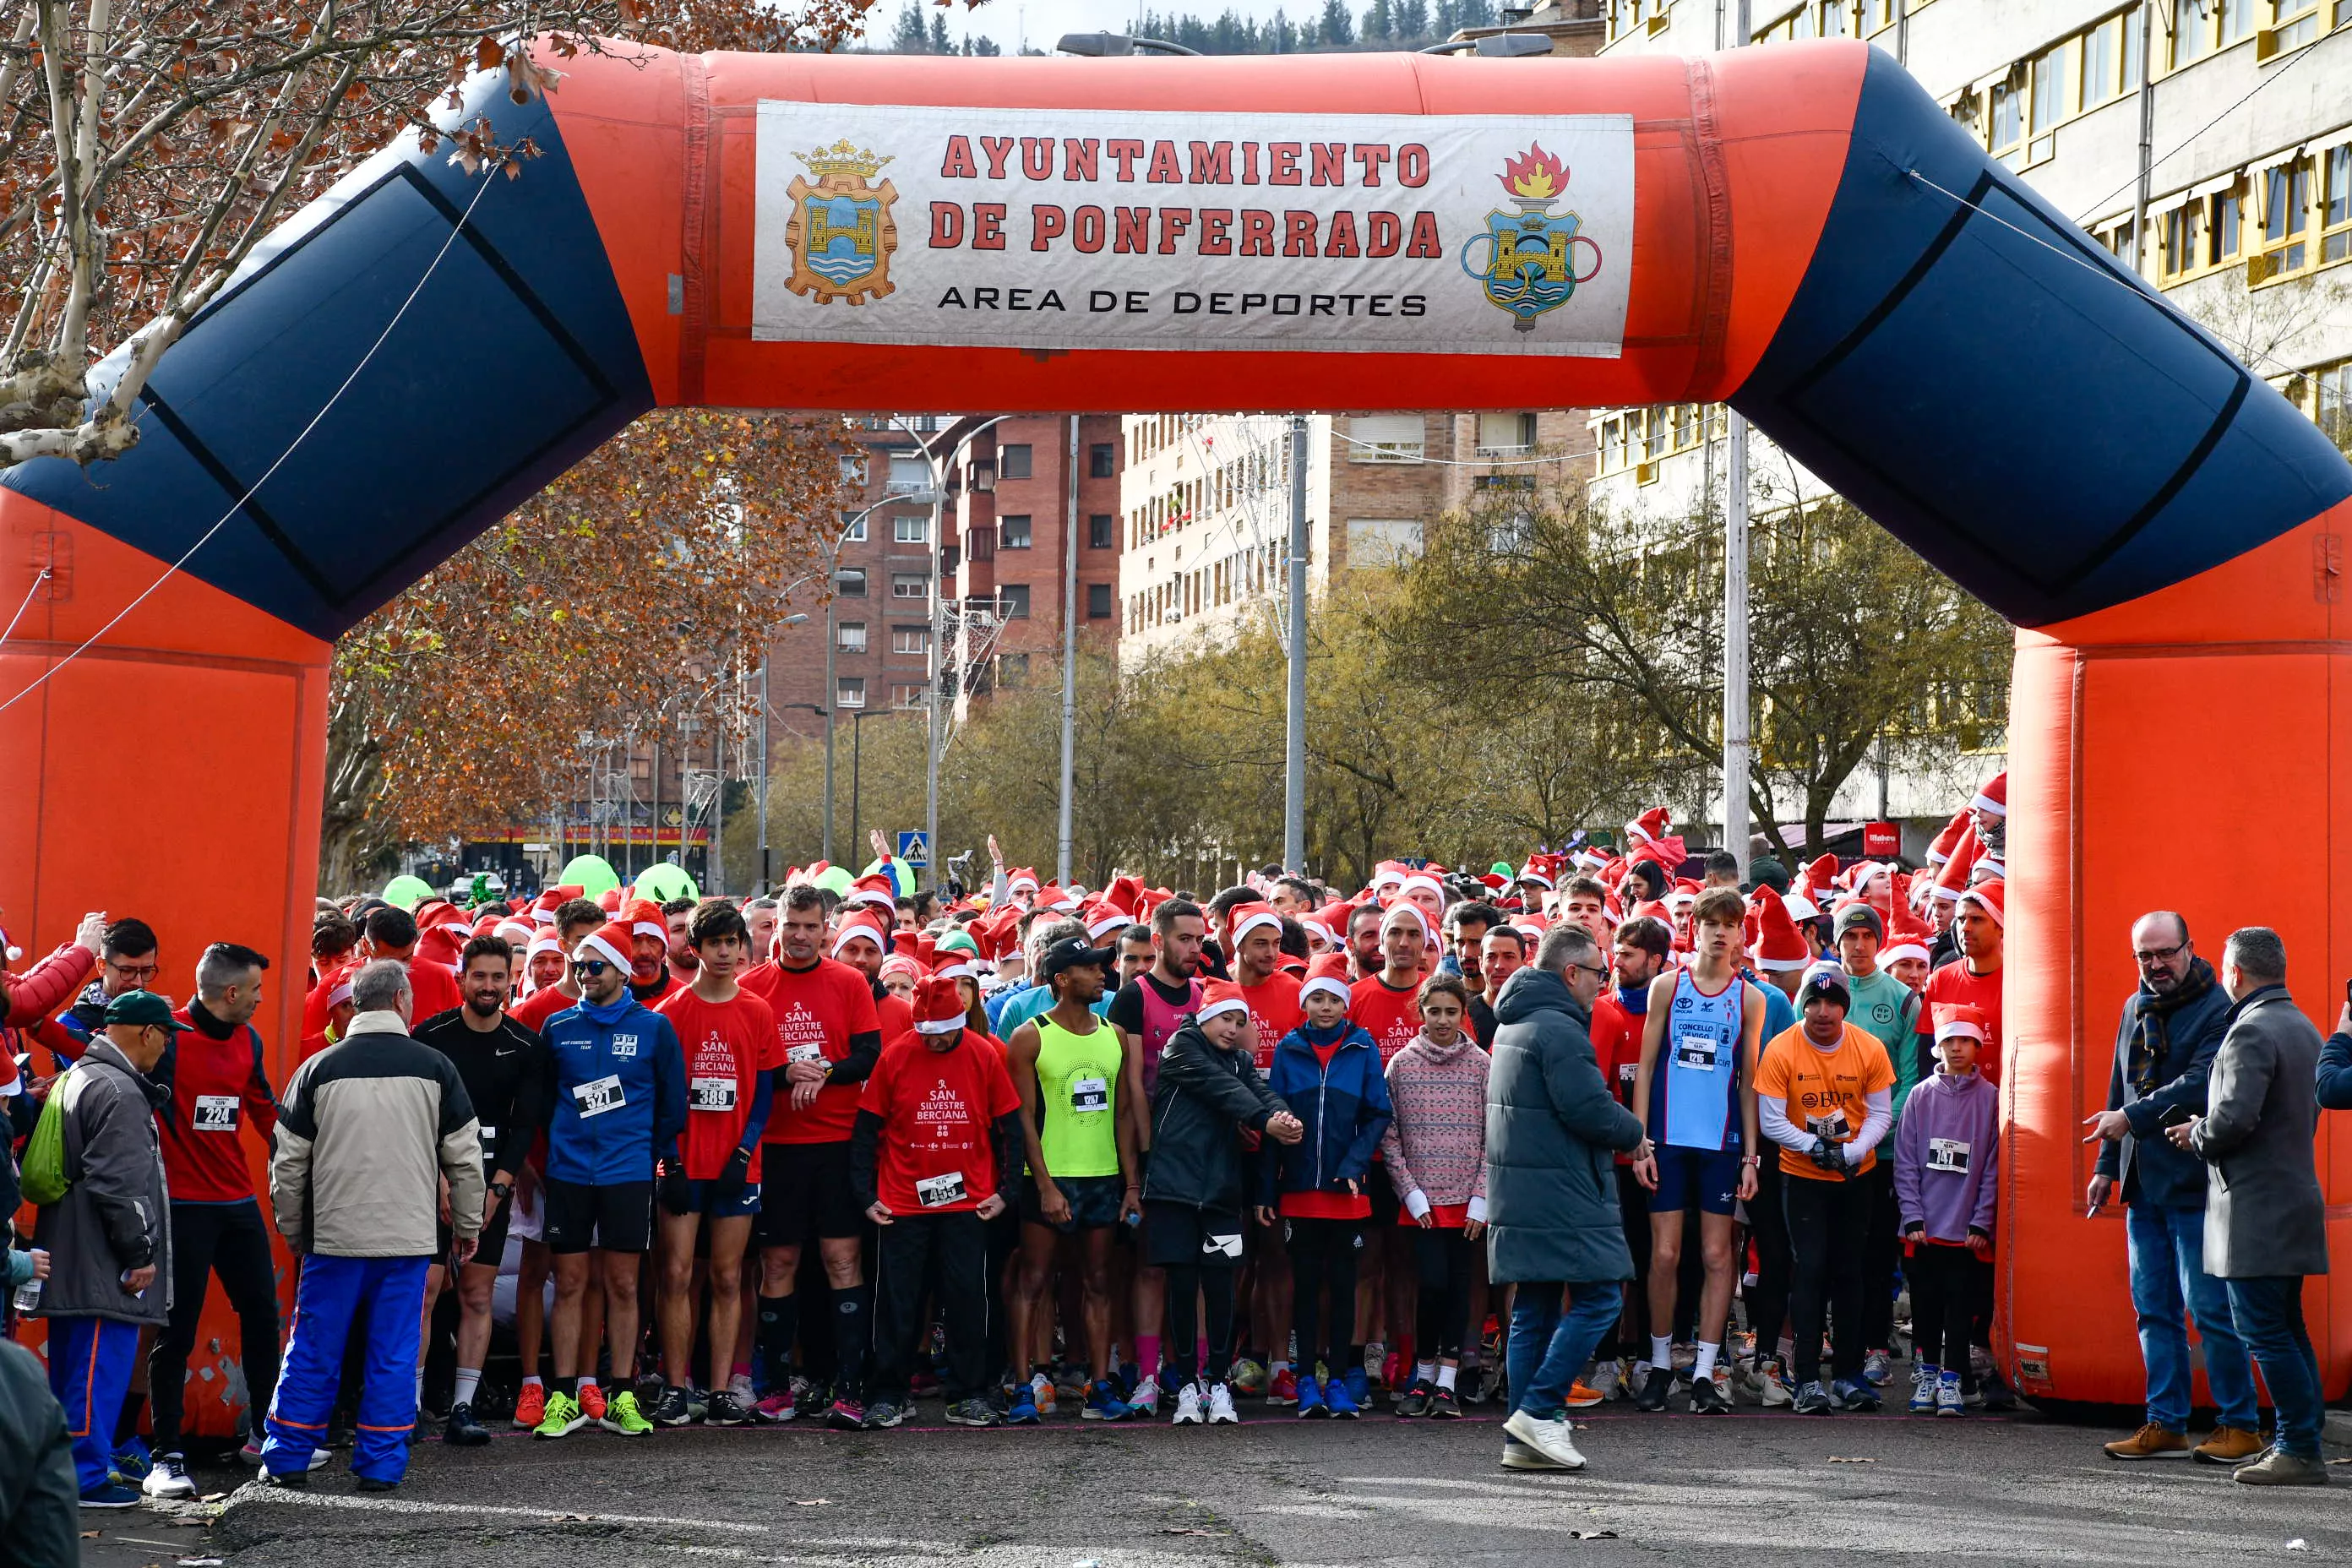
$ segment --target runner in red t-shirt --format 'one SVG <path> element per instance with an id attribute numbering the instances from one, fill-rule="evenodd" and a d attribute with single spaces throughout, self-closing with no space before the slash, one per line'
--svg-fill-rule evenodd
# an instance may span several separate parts
<path id="1" fill-rule="evenodd" d="M 871 918 L 852 920 L 835 933 L 833 957 L 858 972 L 866 981 L 875 1003 L 882 1038 L 885 1044 L 912 1031 L 913 1016 L 909 1004 L 893 994 L 882 984 L 881 968 L 887 953 L 883 943 L 883 933 Z"/>
<path id="2" fill-rule="evenodd" d="M 1999 1084 L 2001 1068 L 2003 975 L 2005 936 L 2005 884 L 1997 879 L 1973 887 L 1959 894 L 1953 922 L 1961 955 L 1931 973 L 1922 994 L 1918 1046 L 1924 1062 L 1932 1060 L 1932 1018 L 1937 1005 L 1967 1005 L 1979 1008 L 1986 1029 L 1976 1060 L 1976 1071 L 1989 1082 Z M 1922 1082 L 1933 1071 L 1921 1074 Z"/>
<path id="3" fill-rule="evenodd" d="M 1233 908 L 1233 977 L 1241 986 L 1255 1028 L 1254 1059 L 1261 1073 L 1270 1066 L 1277 1044 L 1304 1019 L 1297 1000 L 1301 979 L 1280 971 L 1282 917 L 1264 903 L 1244 903 Z"/>
<path id="4" fill-rule="evenodd" d="M 660 1426 L 680 1426 L 693 1420 L 691 1355 L 695 1330 L 693 1280 L 697 1235 L 706 1216 L 709 1223 L 709 1396 L 705 1414 L 710 1425 L 734 1426 L 751 1414 L 727 1377 L 742 1316 L 741 1262 L 761 1203 L 761 1139 L 772 1112 L 775 1074 L 785 1056 L 769 1004 L 740 988 L 734 977 L 749 960 L 749 929 L 732 904 L 715 902 L 698 907 L 689 919 L 688 938 L 698 961 L 694 982 L 660 1004 L 680 1041 L 687 1078 L 688 1119 L 676 1149 L 664 1157 L 660 1184 L 660 1331 L 667 1386 L 652 1417 Z"/>
<path id="5" fill-rule="evenodd" d="M 861 1088 L 881 1053 L 881 1026 L 869 985 L 857 970 L 821 956 L 826 927 L 823 894 L 803 883 L 787 889 L 779 914 L 775 960 L 744 973 L 740 985 L 770 1004 L 783 1052 L 788 1092 L 774 1107 L 766 1131 L 762 1203 L 758 1226 L 761 1253 L 757 1338 L 767 1382 L 755 1410 L 763 1421 L 790 1421 L 796 1411 L 790 1387 L 790 1350 L 799 1334 L 795 1279 L 803 1248 L 814 1233 L 835 1300 L 839 1362 L 826 1421 L 840 1430 L 862 1426 L 865 1349 L 871 1342 L 872 1289 L 863 1279 L 861 1241 L 864 1221 L 850 1182 L 849 1144 Z M 750 1345 L 739 1343 L 737 1360 L 748 1357 Z"/>

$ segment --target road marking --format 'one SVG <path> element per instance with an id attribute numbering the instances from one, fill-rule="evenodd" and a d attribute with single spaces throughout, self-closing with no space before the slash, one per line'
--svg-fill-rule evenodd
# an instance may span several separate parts
<path id="1" fill-rule="evenodd" d="M 314 1495 L 252 1484 L 234 1502 L 239 1504 L 251 1502 L 285 1504 L 354 1511 L 375 1511 L 407 1514 L 428 1513 L 504 1517 L 532 1520 L 546 1523 L 580 1522 L 665 1527 L 685 1530 L 752 1535 L 771 1534 L 772 1525 L 718 1520 L 617 1514 L 571 1510 L 559 1506 L 522 1507 L 433 1502 L 379 1497 Z"/>

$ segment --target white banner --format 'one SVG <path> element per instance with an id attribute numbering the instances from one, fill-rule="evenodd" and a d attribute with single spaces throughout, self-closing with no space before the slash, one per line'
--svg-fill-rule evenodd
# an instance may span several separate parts
<path id="1" fill-rule="evenodd" d="M 1060 349 L 1395 351 L 1616 357 L 1621 353 L 1628 300 L 1634 185 L 1632 117 L 1614 114 L 1540 117 L 1230 114 L 852 105 L 762 100 L 758 132 L 752 333 L 756 339 Z"/>

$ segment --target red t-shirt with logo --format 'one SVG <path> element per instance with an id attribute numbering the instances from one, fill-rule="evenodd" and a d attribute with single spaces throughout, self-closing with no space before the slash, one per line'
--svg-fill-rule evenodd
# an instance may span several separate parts
<path id="1" fill-rule="evenodd" d="M 551 985 L 533 993 L 508 1010 L 509 1016 L 534 1032 L 543 1033 L 547 1021 L 559 1013 L 578 1005 L 580 998 L 567 995 L 556 986 Z"/>
<path id="2" fill-rule="evenodd" d="M 856 1105 L 882 1119 L 877 1155 L 877 1197 L 895 1215 L 971 1211 L 999 1188 L 991 1133 L 994 1121 L 1018 1108 L 1019 1100 L 1002 1053 L 984 1037 L 966 1028 L 948 1051 L 930 1050 L 927 1037 L 910 1034 L 886 1047 Z"/>
<path id="3" fill-rule="evenodd" d="M 1998 1085 L 2000 1078 L 2003 969 L 1980 975 L 1970 973 L 1964 958 L 1952 960 L 1933 971 L 1922 991 L 1918 1033 L 1932 1037 L 1934 1007 L 1937 1004 L 1974 1005 L 1981 1011 L 1987 1030 L 1976 1060 L 1977 1072 L 1988 1081 Z"/>
<path id="4" fill-rule="evenodd" d="M 767 1001 L 773 1016 L 784 1061 L 840 1061 L 848 1056 L 853 1036 L 880 1033 L 881 1026 L 866 978 L 854 967 L 824 957 L 807 970 L 790 970 L 772 961 L 757 965 L 740 978 L 740 987 Z M 788 1098 L 772 1109 L 763 1142 L 799 1144 L 845 1142 L 851 1135 L 860 1099 L 859 1084 L 824 1084 L 806 1110 L 794 1110 Z"/>
<path id="5" fill-rule="evenodd" d="M 1277 971 L 1259 985 L 1241 987 L 1255 1026 L 1254 1061 L 1261 1075 L 1270 1068 L 1276 1048 L 1283 1038 L 1305 1021 L 1298 997 L 1302 981 L 1298 976 Z"/>
<path id="6" fill-rule="evenodd" d="M 770 1005 L 758 996 L 741 991 L 729 1003 L 707 1003 L 689 987 L 677 991 L 654 1009 L 670 1021 L 682 1047 L 688 1098 L 687 1125 L 679 1142 L 688 1177 L 698 1182 L 716 1179 L 740 1142 L 757 1091 L 757 1079 L 783 1062 L 782 1047 Z M 747 1173 L 752 1183 L 761 1180 L 761 1160 L 755 1148 Z"/>
<path id="7" fill-rule="evenodd" d="M 1420 987 L 1392 988 L 1377 973 L 1360 981 L 1350 989 L 1349 1022 L 1366 1030 L 1378 1048 L 1383 1070 L 1392 1058 L 1417 1037 L 1421 1026 L 1417 1000 Z"/>

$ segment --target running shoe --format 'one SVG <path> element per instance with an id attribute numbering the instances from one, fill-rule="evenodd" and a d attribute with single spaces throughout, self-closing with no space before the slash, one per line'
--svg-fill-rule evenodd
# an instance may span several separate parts
<path id="1" fill-rule="evenodd" d="M 1678 1342 L 1672 1346 L 1671 1358 L 1673 1370 L 1678 1373 L 1686 1373 L 1696 1366 L 1696 1346 L 1692 1343 Z"/>
<path id="2" fill-rule="evenodd" d="M 1937 1417 L 1959 1417 L 1966 1415 L 1958 1372 L 1940 1373 L 1936 1387 L 1935 1413 Z"/>
<path id="3" fill-rule="evenodd" d="M 752 1380 L 748 1374 L 739 1373 L 733 1375 L 729 1384 L 727 1392 L 747 1411 L 757 1403 L 758 1397 Z"/>
<path id="4" fill-rule="evenodd" d="M 1209 1385 L 1207 1424 L 1238 1424 L 1238 1416 L 1234 1407 L 1233 1394 L 1227 1384 L 1220 1383 Z"/>
<path id="5" fill-rule="evenodd" d="M 1433 1382 L 1424 1379 L 1416 1379 L 1410 1388 L 1403 1391 L 1394 1403 L 1394 1414 L 1400 1418 L 1416 1418 L 1427 1415 L 1435 1389 Z"/>
<path id="6" fill-rule="evenodd" d="M 1119 1397 L 1114 1384 L 1108 1378 L 1092 1383 L 1087 1392 L 1081 1416 L 1086 1420 L 1115 1422 L 1126 1419 L 1129 1414 L 1128 1406 Z"/>
<path id="7" fill-rule="evenodd" d="M 863 1426 L 867 1429 L 882 1429 L 897 1427 L 905 1421 L 905 1409 L 896 1401 L 886 1398 L 872 1402 L 867 1405 Z"/>
<path id="8" fill-rule="evenodd" d="M 967 1426 L 984 1427 L 997 1424 L 997 1415 L 994 1406 L 983 1398 L 972 1397 L 950 1404 L 945 1413 L 945 1418 L 950 1424 Z"/>
<path id="9" fill-rule="evenodd" d="M 656 1425 L 675 1427 L 689 1425 L 695 1419 L 687 1390 L 674 1385 L 666 1387 L 653 1411 L 651 1418 Z"/>
<path id="10" fill-rule="evenodd" d="M 1319 1418 L 1328 1416 L 1330 1413 L 1326 1406 L 1321 1386 L 1315 1375 L 1310 1373 L 1297 1379 L 1295 1403 L 1300 1418 Z"/>
<path id="11" fill-rule="evenodd" d="M 1588 1408 L 1602 1403 L 1606 1396 L 1601 1391 L 1579 1379 L 1574 1381 L 1564 1403 L 1569 1408 Z"/>
<path id="12" fill-rule="evenodd" d="M 96 1489 L 79 1494 L 79 1505 L 82 1509 L 123 1510 L 138 1506 L 142 1500 L 142 1492 L 133 1487 L 110 1480 Z M 290 1479 L 290 1484 L 307 1485 L 308 1473 L 298 1472 Z M 152 1462 L 142 1474 L 142 1479 L 152 1468 Z"/>
<path id="13" fill-rule="evenodd" d="M 1759 1404 L 1769 1408 L 1790 1406 L 1793 1403 L 1794 1395 L 1780 1363 L 1776 1359 L 1768 1359 L 1760 1363 L 1758 1373 L 1758 1379 L 1760 1390 Z"/>
<path id="14" fill-rule="evenodd" d="M 1157 1418 L 1161 1392 L 1157 1378 L 1146 1374 L 1136 1384 L 1125 1401 L 1129 1414 L 1137 1417 L 1146 1419 Z"/>
<path id="15" fill-rule="evenodd" d="M 606 1415 L 609 1403 L 607 1394 L 600 1384 L 583 1380 L 578 1386 L 577 1402 L 581 1411 L 592 1421 L 601 1422 Z"/>
<path id="16" fill-rule="evenodd" d="M 1265 1397 L 1269 1405 L 1285 1406 L 1296 1406 L 1299 1402 L 1298 1380 L 1293 1368 L 1285 1366 L 1272 1372 Z"/>
<path id="17" fill-rule="evenodd" d="M 1368 1342 L 1362 1348 L 1363 1353 L 1360 1364 L 1366 1372 L 1368 1384 L 1374 1386 L 1392 1386 L 1387 1369 L 1394 1358 L 1381 1341 Z"/>
<path id="18" fill-rule="evenodd" d="M 1195 1383 L 1188 1383 L 1178 1389 L 1176 1406 L 1171 1425 L 1203 1425 L 1202 1401 L 1199 1384 Z"/>
<path id="19" fill-rule="evenodd" d="M 1879 1410 L 1882 1403 L 1875 1390 L 1865 1381 L 1840 1379 L 1834 1381 L 1830 1391 L 1832 1396 L 1846 1410 L 1872 1414 Z"/>
<path id="20" fill-rule="evenodd" d="M 1873 1350 L 1865 1355 L 1863 1371 L 1863 1379 L 1874 1387 L 1883 1388 L 1891 1381 L 1893 1373 L 1891 1360 L 1887 1352 L 1882 1350 Z"/>
<path id="21" fill-rule="evenodd" d="M 733 1426 L 742 1425 L 748 1419 L 749 1411 L 731 1388 L 713 1393 L 708 1400 L 703 1418 L 707 1425 L 718 1426 Z"/>
<path id="22" fill-rule="evenodd" d="M 152 1457 L 143 1439 L 134 1435 L 114 1451 L 111 1459 L 111 1471 L 127 1485 L 135 1489 L 151 1471 L 152 1464 Z"/>
<path id="23" fill-rule="evenodd" d="M 541 1420 L 533 1429 L 533 1437 L 546 1439 L 562 1438 L 588 1425 L 590 1419 L 576 1398 L 559 1390 L 547 1394 Z"/>
<path id="24" fill-rule="evenodd" d="M 445 1420 L 442 1436 L 444 1443 L 455 1447 L 475 1447 L 486 1445 L 491 1441 L 491 1433 L 475 1418 L 470 1402 L 456 1404 Z"/>
<path id="25" fill-rule="evenodd" d="M 1689 1409 L 1694 1415 L 1724 1415 L 1732 1412 L 1732 1405 L 1723 1393 L 1721 1386 L 1713 1376 L 1693 1378 Z"/>
<path id="26" fill-rule="evenodd" d="M 1123 1401 L 1132 1405 L 1132 1393 L 1139 1384 L 1144 1375 L 1134 1362 L 1115 1363 L 1112 1373 L 1112 1378 Z"/>
<path id="27" fill-rule="evenodd" d="M 548 1397 L 547 1391 L 541 1383 L 525 1384 L 519 1394 L 511 1422 L 513 1427 L 522 1430 L 532 1430 L 544 1419 Z M 257 1449 L 254 1462 L 258 1462 Z"/>
<path id="28" fill-rule="evenodd" d="M 1923 1363 L 1915 1363 L 1908 1408 L 1912 1414 L 1933 1414 L 1937 1407 L 1937 1392 L 1940 1383 L 1940 1373 L 1934 1365 Z"/>
<path id="29" fill-rule="evenodd" d="M 1085 1369 L 1064 1364 L 1055 1368 L 1049 1380 L 1058 1396 L 1079 1400 L 1085 1396 L 1091 1381 L 1088 1373 Z"/>
<path id="30" fill-rule="evenodd" d="M 641 1414 L 635 1394 L 630 1390 L 625 1390 L 611 1396 L 608 1402 L 608 1413 L 597 1423 L 605 1430 L 625 1436 L 640 1436 L 654 1431 L 653 1424 Z"/>
<path id="31" fill-rule="evenodd" d="M 1538 1450 L 1512 1437 L 1506 1436 L 1501 1464 L 1506 1469 L 1565 1471 L 1569 1467 L 1548 1458 Z"/>
<path id="32" fill-rule="evenodd" d="M 355 1490 L 361 1493 L 388 1493 L 396 1491 L 400 1484 L 399 1480 L 377 1477 L 361 1476 L 356 1479 Z"/>
<path id="33" fill-rule="evenodd" d="M 1255 1359 L 1244 1357 L 1235 1361 L 1230 1369 L 1229 1383 L 1234 1394 L 1248 1397 L 1261 1397 L 1267 1392 L 1270 1377 L 1267 1366 Z"/>
<path id="34" fill-rule="evenodd" d="M 1623 1363 L 1617 1358 L 1602 1358 L 1597 1363 L 1587 1385 L 1600 1394 L 1603 1402 L 1623 1397 L 1625 1393 Z"/>
<path id="35" fill-rule="evenodd" d="M 911 1401 L 942 1393 L 944 1384 L 934 1370 L 919 1363 L 909 1376 L 909 1396 Z"/>
<path id="36" fill-rule="evenodd" d="M 797 1401 L 793 1388 L 785 1387 L 773 1390 L 755 1401 L 751 1412 L 753 1419 L 764 1424 L 781 1424 L 792 1421 L 797 1414 Z"/>
<path id="37" fill-rule="evenodd" d="M 1463 1414 L 1455 1388 L 1440 1385 L 1433 1389 L 1426 1413 L 1430 1418 L 1458 1419 Z"/>
<path id="38" fill-rule="evenodd" d="M 196 1486 L 187 1475 L 184 1456 L 175 1452 L 156 1456 L 139 1489 L 147 1499 L 163 1500 L 194 1500 L 198 1495 Z"/>
<path id="39" fill-rule="evenodd" d="M 310 1477 L 307 1469 L 282 1473 L 265 1470 L 260 1477 L 260 1484 L 267 1488 L 307 1489 L 310 1484 Z"/>
<path id="40" fill-rule="evenodd" d="M 1361 1415 L 1363 1406 L 1353 1387 L 1360 1376 L 1360 1368 L 1350 1368 L 1348 1375 L 1328 1380 L 1323 1386 L 1324 1402 L 1328 1415 L 1333 1418 L 1357 1419 Z"/>
<path id="41" fill-rule="evenodd" d="M 1507 1366 L 1498 1353 L 1495 1359 L 1486 1362 L 1479 1371 L 1476 1393 L 1468 1398 L 1468 1403 L 1483 1405 L 1502 1400 L 1507 1394 L 1508 1382 Z"/>
<path id="42" fill-rule="evenodd" d="M 1029 1425 L 1039 1424 L 1041 1416 L 1033 1388 L 1029 1384 L 1021 1384 L 1014 1386 L 1006 1417 L 1007 1423 L 1013 1425 Z"/>
<path id="43" fill-rule="evenodd" d="M 249 1465 L 259 1467 L 262 1463 L 262 1438 L 248 1438 L 245 1446 L 238 1450 L 238 1458 Z M 307 1468 L 313 1471 L 322 1468 L 331 1462 L 329 1451 L 323 1447 L 313 1447 Z"/>
<path id="44" fill-rule="evenodd" d="M 1642 1381 L 1633 1403 L 1636 1410 L 1647 1413 L 1664 1412 L 1674 1379 L 1668 1370 L 1654 1367 Z"/>
<path id="45" fill-rule="evenodd" d="M 1372 1405 L 1367 1375 L 1361 1367 L 1349 1367 L 1342 1379 L 1326 1381 L 1325 1389 L 1326 1402 L 1329 1405 L 1331 1382 L 1336 1381 L 1342 1384 L 1358 1414 Z M 1332 1414 L 1340 1414 L 1335 1406 Z"/>
<path id="46" fill-rule="evenodd" d="M 1550 1419 L 1538 1418 L 1521 1409 L 1505 1422 L 1505 1434 L 1550 1463 L 1540 1468 L 1569 1469 L 1581 1469 L 1586 1462 L 1572 1442 L 1572 1425 L 1564 1411 Z M 1505 1464 L 1512 1463 L 1507 1452 Z"/>
<path id="47" fill-rule="evenodd" d="M 827 1408 L 824 1419 L 828 1430 L 861 1430 L 865 1426 L 866 1408 L 861 1401 L 845 1390 L 836 1394 Z"/>
<path id="48" fill-rule="evenodd" d="M 1041 1371 L 1034 1375 L 1030 1383 L 1035 1403 L 1042 1417 L 1055 1414 L 1059 1397 L 1058 1391 L 1052 1378 Z"/>
<path id="49" fill-rule="evenodd" d="M 1838 1403 L 1819 1381 L 1804 1383 L 1793 1396 L 1793 1413 L 1799 1415 L 1833 1414 L 1839 1407 Z"/>

